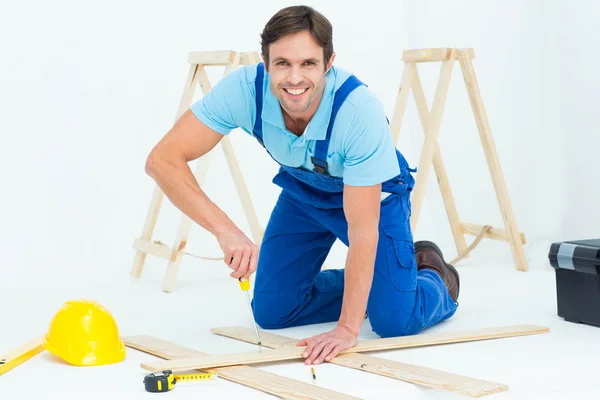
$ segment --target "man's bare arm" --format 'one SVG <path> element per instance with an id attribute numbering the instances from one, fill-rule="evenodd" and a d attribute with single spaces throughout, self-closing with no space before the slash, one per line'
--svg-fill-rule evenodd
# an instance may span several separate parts
<path id="1" fill-rule="evenodd" d="M 215 204 L 211 201 L 200 187 L 188 164 L 211 151 L 224 136 L 203 124 L 191 111 L 187 110 L 152 150 L 146 160 L 145 169 L 146 173 L 155 180 L 157 184 L 172 203 L 192 220 L 213 234 L 219 242 L 224 253 L 225 263 L 235 271 L 230 275 L 236 278 L 249 276 L 256 268 L 257 248 L 225 213 Z"/>
<path id="2" fill-rule="evenodd" d="M 378 231 L 380 210 L 381 192 L 381 185 L 365 187 L 355 187 L 346 185 L 344 191 L 344 210 L 348 224 L 349 248 L 345 269 L 345 283 L 341 314 L 338 324 L 332 331 L 302 339 L 296 344 L 300 346 L 306 346 L 303 356 L 307 365 L 318 364 L 336 357 L 338 353 L 356 345 L 365 313 L 373 278 L 375 261 L 379 237 Z"/>
<path id="3" fill-rule="evenodd" d="M 379 238 L 378 229 L 380 212 L 381 192 L 381 184 L 365 187 L 345 186 L 344 193 L 344 210 L 348 224 L 349 249 L 345 269 L 345 285 L 341 316 L 338 324 L 358 336 L 362 322 L 363 322 L 374 273 L 374 266 Z"/>

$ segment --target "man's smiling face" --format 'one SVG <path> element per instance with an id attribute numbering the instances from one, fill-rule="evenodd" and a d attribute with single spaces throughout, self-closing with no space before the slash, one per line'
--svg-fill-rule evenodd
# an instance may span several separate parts
<path id="1" fill-rule="evenodd" d="M 278 99 L 284 111 L 288 113 L 292 118 L 310 118 L 318 107 L 325 85 L 325 76 L 333 61 L 334 57 L 332 57 L 329 64 L 325 65 L 323 50 L 307 30 L 287 35 L 270 45 L 268 71 L 270 75 L 270 90 Z"/>

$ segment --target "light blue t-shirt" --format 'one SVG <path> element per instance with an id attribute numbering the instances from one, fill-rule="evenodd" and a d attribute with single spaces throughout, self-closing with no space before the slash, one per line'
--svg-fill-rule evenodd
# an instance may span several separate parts
<path id="1" fill-rule="evenodd" d="M 400 173 L 396 152 L 382 103 L 367 86 L 360 86 L 349 95 L 339 110 L 332 130 L 327 159 L 329 174 L 342 178 L 345 184 L 355 186 L 366 186 L 384 182 Z M 316 141 L 325 139 L 333 105 L 334 93 L 351 74 L 333 66 L 326 76 L 326 83 L 321 101 L 315 113 L 303 134 L 298 136 L 286 129 L 280 104 L 269 88 L 269 74 L 265 71 L 263 89 L 263 107 L 262 112 L 264 145 L 275 159 L 280 163 L 287 166 L 314 170 L 311 158 L 314 154 Z M 210 128 L 225 136 L 238 127 L 252 135 L 256 112 L 255 91 L 256 65 L 241 67 L 223 77 L 208 94 L 191 106 L 191 110 L 198 119 Z"/>

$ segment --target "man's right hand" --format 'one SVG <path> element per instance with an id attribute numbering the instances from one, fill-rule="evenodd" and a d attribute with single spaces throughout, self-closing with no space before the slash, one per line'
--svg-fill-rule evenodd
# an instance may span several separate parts
<path id="1" fill-rule="evenodd" d="M 188 109 L 154 148 L 148 158 L 145 166 L 147 174 L 153 178 L 172 203 L 195 222 L 213 234 L 217 239 L 224 254 L 224 261 L 233 271 L 230 275 L 235 278 L 249 278 L 251 274 L 255 272 L 258 258 L 258 247 L 241 232 L 223 211 L 209 199 L 200 187 L 188 164 L 211 151 L 223 137 L 223 135 L 207 127 Z"/>
<path id="2" fill-rule="evenodd" d="M 233 271 L 230 276 L 237 279 L 242 278 L 249 278 L 256 270 L 258 259 L 258 246 L 253 243 L 243 232 L 236 230 L 218 234 L 216 237 L 221 248 L 224 254 L 224 261 Z"/>

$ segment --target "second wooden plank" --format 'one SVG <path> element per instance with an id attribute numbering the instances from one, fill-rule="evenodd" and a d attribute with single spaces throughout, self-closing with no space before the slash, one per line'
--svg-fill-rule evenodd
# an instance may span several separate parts
<path id="1" fill-rule="evenodd" d="M 281 376 L 248 366 L 237 366 L 208 369 L 204 371 L 218 374 L 219 377 L 286 399 L 297 400 L 321 399 L 328 400 L 357 400 L 358 398 L 289 378 Z M 204 353 L 156 338 L 149 336 L 141 335 L 124 337 L 123 339 L 126 346 L 141 351 L 166 359 L 177 359 L 191 357 L 205 357 Z"/>
<path id="2" fill-rule="evenodd" d="M 349 354 L 340 354 L 329 362 L 335 364 L 380 375 L 423 386 L 457 393 L 476 398 L 508 390 L 508 386 L 497 382 L 487 381 L 406 363 L 355 353 Z M 251 343 L 256 344 L 256 338 L 253 330 L 245 327 L 226 327 L 211 329 L 213 333 L 223 336 Z M 276 348 L 295 346 L 298 341 L 297 339 L 265 332 L 261 332 L 262 345 L 267 347 Z"/>
<path id="3" fill-rule="evenodd" d="M 340 353 L 350 353 L 427 346 L 432 345 L 465 342 L 544 333 L 549 331 L 548 328 L 532 325 L 517 325 L 502 327 L 477 329 L 453 332 L 444 332 L 398 337 L 364 340 L 358 342 L 356 346 Z M 283 348 L 261 352 L 239 353 L 209 356 L 198 358 L 191 358 L 180 360 L 149 362 L 142 363 L 141 367 L 147 370 L 154 371 L 170 370 L 177 371 L 218 367 L 245 364 L 263 363 L 275 361 L 282 361 L 296 359 L 301 359 L 305 346 L 300 347 Z"/>

